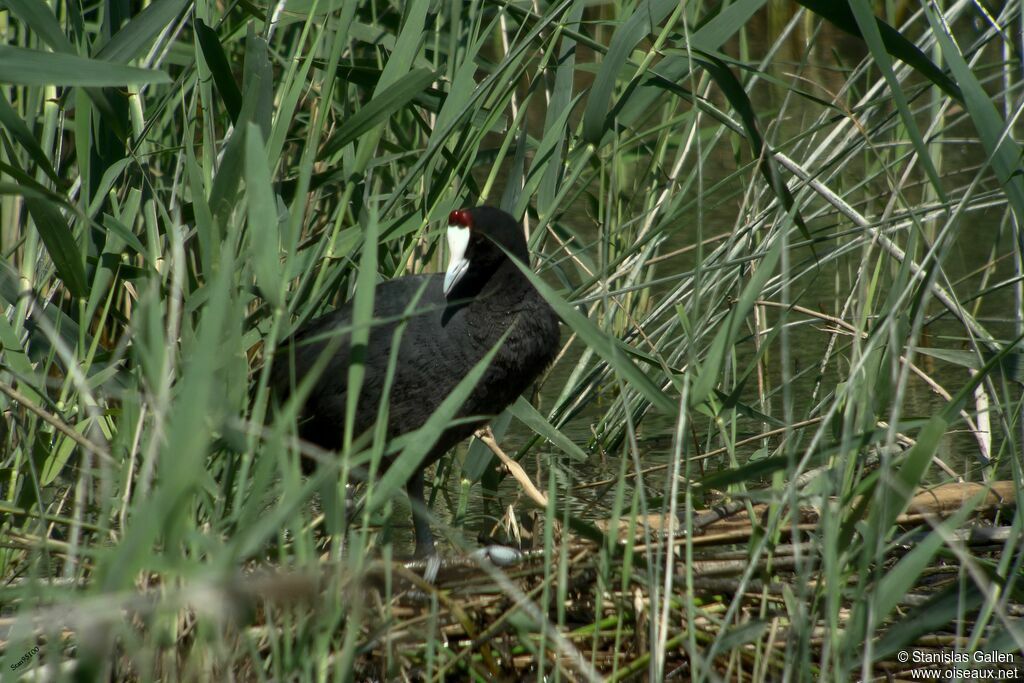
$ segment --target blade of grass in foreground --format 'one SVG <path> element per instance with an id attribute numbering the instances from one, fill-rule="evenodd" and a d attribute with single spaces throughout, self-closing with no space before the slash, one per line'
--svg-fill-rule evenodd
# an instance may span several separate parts
<path id="1" fill-rule="evenodd" d="M 138 68 L 69 54 L 45 52 L 0 44 L 0 83 L 41 86 L 47 85 L 102 87 L 114 87 L 132 84 L 157 84 L 170 82 L 170 77 L 162 71 Z"/>
<path id="2" fill-rule="evenodd" d="M 628 359 L 624 342 L 600 329 L 561 297 L 528 266 L 517 261 L 510 256 L 520 270 L 565 323 L 591 348 L 600 356 L 634 388 L 646 399 L 664 413 L 671 414 L 676 412 L 676 405 L 669 396 L 661 389 L 638 367 Z"/>
<path id="3" fill-rule="evenodd" d="M 578 462 L 587 461 L 587 455 L 578 445 L 549 423 L 524 397 L 520 396 L 509 408 L 511 414 L 528 426 L 535 432 L 548 440 L 572 459 Z"/>
<path id="4" fill-rule="evenodd" d="M 331 156 L 375 127 L 386 121 L 390 116 L 404 107 L 427 88 L 435 79 L 435 75 L 430 69 L 415 69 L 397 80 L 341 124 L 337 131 L 324 145 L 322 156 Z"/>
<path id="5" fill-rule="evenodd" d="M 346 404 L 344 430 L 345 438 L 344 451 L 351 449 L 351 440 L 355 426 L 356 413 L 359 396 L 366 372 L 365 362 L 373 317 L 377 270 L 378 231 L 379 227 L 375 207 L 371 206 L 365 231 L 353 305 L 348 374 L 346 386 Z"/>
<path id="6" fill-rule="evenodd" d="M 210 289 L 197 331 L 187 333 L 194 338 L 185 342 L 189 351 L 173 395 L 179 398 L 168 408 L 170 415 L 159 459 L 159 477 L 150 496 L 136 498 L 133 502 L 129 525 L 118 545 L 105 552 L 97 562 L 97 588 L 103 591 L 123 590 L 132 586 L 140 571 L 160 560 L 161 556 L 172 556 L 181 549 L 178 545 L 194 522 L 192 496 L 199 481 L 206 472 L 206 455 L 211 436 L 211 418 L 223 412 L 227 406 L 213 401 L 224 377 L 219 373 L 226 357 L 221 346 L 228 325 L 239 310 L 231 296 L 232 267 L 227 261 L 217 277 L 206 286 Z M 162 534 L 164 541 L 163 550 L 158 552 L 154 546 Z M 172 267 L 185 267 L 179 263 Z"/>
<path id="7" fill-rule="evenodd" d="M 96 58 L 116 62 L 126 62 L 137 58 L 174 20 L 184 8 L 190 4 L 190 0 L 157 0 L 147 6 L 114 34 L 107 43 L 102 46 L 96 54 Z"/>
<path id="8" fill-rule="evenodd" d="M 69 292 L 76 297 L 84 297 L 87 292 L 87 287 L 85 271 L 78 245 L 66 221 L 59 208 L 46 200 L 33 197 L 25 197 L 25 203 L 47 250 L 58 272 Z"/>
<path id="9" fill-rule="evenodd" d="M 283 283 L 280 274 L 279 244 L 278 237 L 280 233 L 277 207 L 261 133 L 258 126 L 250 122 L 246 129 L 245 173 L 248 228 L 248 248 L 256 281 L 262 295 L 274 307 L 281 305 Z"/>
<path id="10" fill-rule="evenodd" d="M 983 491 L 964 503 L 962 507 L 936 527 L 924 540 L 918 543 L 898 562 L 887 570 L 870 594 L 870 599 L 854 603 L 848 630 L 851 638 L 863 645 L 863 638 L 872 636 L 863 632 L 869 612 L 875 623 L 883 623 L 913 588 L 921 575 L 928 567 L 933 557 L 956 529 L 960 527 L 974 511 L 977 505 L 988 493 Z M 860 647 L 852 646 L 855 652 Z"/>
<path id="11" fill-rule="evenodd" d="M 387 90 L 409 76 L 409 72 L 424 35 L 423 28 L 429 3 L 425 0 L 414 0 L 405 12 L 405 18 L 394 49 L 389 58 L 374 90 L 375 97 L 383 97 Z M 355 159 L 350 174 L 361 174 L 375 152 L 385 128 L 386 118 L 383 113 L 387 110 L 383 106 L 379 121 L 360 137 Z M 409 87 L 409 82 L 405 81 L 403 87 Z"/>
<path id="12" fill-rule="evenodd" d="M 394 495 L 403 484 L 422 466 L 422 462 L 429 451 L 448 427 L 487 369 L 497 352 L 505 342 L 507 331 L 479 362 L 475 365 L 442 402 L 427 420 L 421 428 L 408 437 L 407 445 L 385 473 L 372 487 L 368 494 L 366 506 L 369 511 L 375 510 Z"/>

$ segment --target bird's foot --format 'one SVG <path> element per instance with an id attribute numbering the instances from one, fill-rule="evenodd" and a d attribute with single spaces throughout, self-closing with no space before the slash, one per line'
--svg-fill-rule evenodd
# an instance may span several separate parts
<path id="1" fill-rule="evenodd" d="M 432 585 L 436 582 L 437 576 L 442 564 L 440 556 L 435 552 L 426 558 L 426 565 L 424 569 L 423 576 L 424 581 Z"/>
<path id="2" fill-rule="evenodd" d="M 508 546 L 494 544 L 482 547 L 472 552 L 470 557 L 478 561 L 487 561 L 496 567 L 502 568 L 512 566 L 523 562 L 526 556 L 523 552 L 515 548 Z"/>

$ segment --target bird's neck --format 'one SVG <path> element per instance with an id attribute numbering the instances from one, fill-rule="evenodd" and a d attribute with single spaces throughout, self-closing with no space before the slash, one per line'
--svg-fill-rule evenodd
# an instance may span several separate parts
<path id="1" fill-rule="evenodd" d="M 539 295 L 527 278 L 513 262 L 505 261 L 496 269 L 492 275 L 480 288 L 471 305 L 477 307 L 481 310 L 506 312 L 520 310 L 530 305 Z"/>

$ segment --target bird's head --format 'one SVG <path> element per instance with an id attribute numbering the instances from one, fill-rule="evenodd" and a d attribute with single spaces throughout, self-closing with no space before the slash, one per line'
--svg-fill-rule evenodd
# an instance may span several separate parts
<path id="1" fill-rule="evenodd" d="M 510 254 L 525 264 L 529 264 L 529 253 L 521 225 L 505 211 L 489 206 L 469 208 L 450 212 L 447 234 L 450 257 L 444 280 L 444 293 L 449 299 L 460 283 L 468 289 L 470 285 L 480 285 L 491 277 Z"/>

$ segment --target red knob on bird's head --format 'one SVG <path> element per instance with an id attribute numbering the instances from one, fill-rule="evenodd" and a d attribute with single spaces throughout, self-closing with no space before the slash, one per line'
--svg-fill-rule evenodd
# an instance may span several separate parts
<path id="1" fill-rule="evenodd" d="M 460 225 L 468 228 L 472 228 L 473 224 L 472 216 L 468 210 L 461 209 L 453 211 L 449 214 L 449 225 Z"/>

